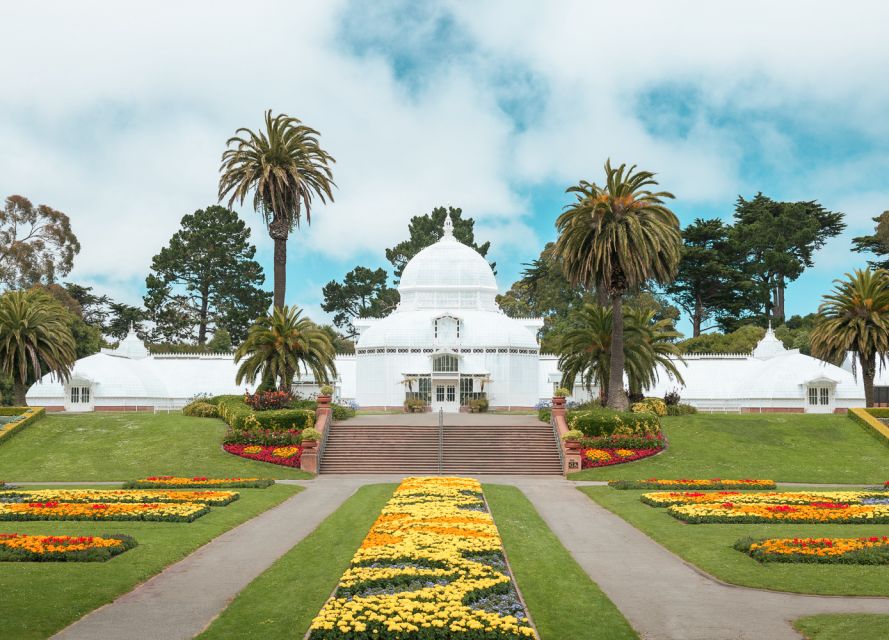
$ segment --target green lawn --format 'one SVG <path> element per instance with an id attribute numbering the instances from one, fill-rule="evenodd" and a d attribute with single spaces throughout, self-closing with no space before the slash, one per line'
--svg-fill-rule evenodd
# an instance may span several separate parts
<path id="1" fill-rule="evenodd" d="M 733 478 L 764 478 L 787 482 L 831 483 L 882 483 L 889 479 L 889 449 L 861 426 L 842 415 L 766 414 L 721 415 L 697 414 L 688 416 L 663 418 L 663 428 L 669 440 L 669 448 L 659 455 L 637 462 L 581 471 L 570 478 L 577 480 L 716 477 Z"/>
<path id="2" fill-rule="evenodd" d="M 393 484 L 379 484 L 362 487 L 314 531 L 244 589 L 226 609 L 199 638 L 206 640 L 236 639 L 248 637 L 252 640 L 291 640 L 302 636 L 329 596 L 384 505 L 388 501 L 397 485 Z"/>
<path id="3" fill-rule="evenodd" d="M 686 524 L 668 515 L 665 510 L 644 505 L 638 497 L 646 491 L 612 489 L 607 487 L 579 487 L 592 499 L 628 522 L 665 547 L 706 572 L 726 582 L 744 586 L 794 592 L 833 595 L 872 595 L 889 596 L 889 582 L 886 578 L 887 568 L 883 566 L 770 563 L 762 564 L 731 547 L 738 539 L 748 536 L 756 538 L 775 537 L 850 537 L 887 535 L 889 525 L 737 524 Z"/>
<path id="4" fill-rule="evenodd" d="M 16 562 L 0 563 L 0 637 L 22 640 L 46 638 L 89 612 L 121 595 L 226 531 L 274 506 L 303 489 L 287 485 L 275 485 L 266 489 L 237 489 L 242 498 L 225 507 L 213 507 L 210 513 L 190 523 L 136 522 L 0 522 L 0 532 L 61 535 L 99 535 L 105 533 L 124 533 L 134 537 L 140 546 L 104 563 L 36 563 Z"/>
<path id="5" fill-rule="evenodd" d="M 221 447 L 226 426 L 221 420 L 186 417 L 177 412 L 161 414 L 139 413 L 94 413 L 74 415 L 50 415 L 30 426 L 0 445 L 0 481 L 126 481 L 153 475 L 197 475 L 213 477 L 258 476 L 279 479 L 312 477 L 301 470 L 241 458 L 227 453 Z"/>
<path id="6" fill-rule="evenodd" d="M 611 640 L 632 639 L 638 637 L 623 616 L 575 561 L 544 522 L 530 502 L 519 489 L 511 486 L 485 485 L 484 492 L 501 535 L 510 565 L 542 640 Z"/>
<path id="7" fill-rule="evenodd" d="M 802 618 L 794 622 L 794 627 L 806 636 L 807 640 L 885 640 L 889 626 L 889 615 L 847 614 L 833 614 L 831 615 L 819 615 Z"/>

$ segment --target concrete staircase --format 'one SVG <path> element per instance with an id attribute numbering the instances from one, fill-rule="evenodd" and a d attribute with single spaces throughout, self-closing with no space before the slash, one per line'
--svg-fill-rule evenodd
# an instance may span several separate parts
<path id="1" fill-rule="evenodd" d="M 441 471 L 445 474 L 542 474 L 560 475 L 562 471 L 557 442 L 550 426 L 542 423 L 538 425 L 474 425 L 444 426 L 443 433 Z M 437 474 L 439 470 L 439 453 L 438 426 L 402 425 L 397 426 L 375 425 L 354 425 L 344 422 L 331 425 L 326 448 L 321 461 L 320 473 L 380 473 Z"/>

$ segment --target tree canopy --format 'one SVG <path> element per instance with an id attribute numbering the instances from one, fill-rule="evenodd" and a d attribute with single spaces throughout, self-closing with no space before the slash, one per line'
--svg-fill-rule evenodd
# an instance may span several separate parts
<path id="1" fill-rule="evenodd" d="M 398 291 L 388 286 L 388 274 L 382 267 L 375 270 L 358 266 L 345 275 L 342 283 L 332 280 L 323 287 L 324 301 L 321 306 L 324 311 L 334 314 L 333 322 L 336 327 L 344 331 L 346 336 L 353 337 L 357 335 L 351 320 L 358 318 L 376 318 L 385 316 L 397 306 L 399 299 Z"/>
<path id="2" fill-rule="evenodd" d="M 154 322 L 153 339 L 167 342 L 194 341 L 205 344 L 208 334 L 219 328 L 225 329 L 236 343 L 242 341 L 254 320 L 268 310 L 272 295 L 261 288 L 265 278 L 262 267 L 254 258 L 257 249 L 250 242 L 250 230 L 235 212 L 220 206 L 213 205 L 182 217 L 180 228 L 152 260 L 151 272 L 146 279 L 145 307 L 149 318 Z"/>
<path id="3" fill-rule="evenodd" d="M 71 227 L 69 217 L 65 214 L 46 205 L 34 206 L 26 197 L 13 195 L 6 198 L 5 205 L 0 211 L 0 288 L 14 289 L 28 288 L 37 284 L 50 284 L 71 271 L 74 258 L 80 250 L 80 245 Z"/>
<path id="4" fill-rule="evenodd" d="M 864 236 L 859 236 L 852 239 L 853 250 L 860 253 L 866 253 L 874 255 L 876 259 L 868 260 L 868 264 L 874 268 L 889 269 L 889 209 L 873 219 L 875 226 L 875 230 L 873 234 Z"/>

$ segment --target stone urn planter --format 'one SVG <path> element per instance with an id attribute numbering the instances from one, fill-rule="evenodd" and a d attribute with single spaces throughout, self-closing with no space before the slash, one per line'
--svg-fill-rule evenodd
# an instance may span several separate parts
<path id="1" fill-rule="evenodd" d="M 576 440 L 565 440 L 564 443 L 567 450 L 572 451 L 576 451 L 581 449 L 582 445 L 580 441 Z"/>
<path id="2" fill-rule="evenodd" d="M 318 446 L 318 440 L 305 440 L 300 443 L 300 447 L 301 447 L 304 453 L 309 452 L 314 453 Z"/>
<path id="3" fill-rule="evenodd" d="M 329 405 L 332 399 L 333 398 L 329 395 L 318 395 L 316 398 L 317 403 L 320 405 Z"/>
<path id="4" fill-rule="evenodd" d="M 566 397 L 561 397 L 556 396 L 552 398 L 552 408 L 564 408 L 566 403 Z"/>

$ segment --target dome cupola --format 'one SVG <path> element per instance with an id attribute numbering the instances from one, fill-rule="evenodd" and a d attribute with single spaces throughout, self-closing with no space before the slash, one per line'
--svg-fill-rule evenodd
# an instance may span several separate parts
<path id="1" fill-rule="evenodd" d="M 401 298 L 398 310 L 441 309 L 477 309 L 494 311 L 498 309 L 495 299 L 498 290 L 496 280 L 490 265 L 478 252 L 457 240 L 453 234 L 453 222 L 450 215 L 445 220 L 442 239 L 419 252 L 404 268 L 398 288 Z"/>

